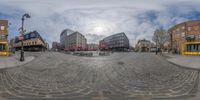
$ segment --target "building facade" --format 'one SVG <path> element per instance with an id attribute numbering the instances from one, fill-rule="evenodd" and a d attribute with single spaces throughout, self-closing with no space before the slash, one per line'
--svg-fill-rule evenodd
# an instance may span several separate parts
<path id="1" fill-rule="evenodd" d="M 170 35 L 170 49 L 173 51 L 171 52 L 182 54 L 189 54 L 200 55 L 200 20 L 191 20 L 193 21 L 189 21 L 178 24 L 169 29 L 168 32 Z"/>
<path id="2" fill-rule="evenodd" d="M 100 40 L 99 43 L 99 49 L 102 50 L 108 50 L 108 45 L 104 40 Z"/>
<path id="3" fill-rule="evenodd" d="M 10 39 L 9 46 L 9 50 L 11 51 L 15 51 L 14 45 L 15 43 L 15 38 L 11 38 L 13 39 Z"/>
<path id="4" fill-rule="evenodd" d="M 74 33 L 74 31 L 70 29 L 66 29 L 62 31 L 60 35 L 60 49 L 64 50 L 67 46 L 67 36 L 73 33 Z"/>
<path id="5" fill-rule="evenodd" d="M 24 36 L 23 44 L 25 52 L 26 51 L 43 51 L 47 49 L 48 48 L 47 45 L 44 40 L 37 31 L 33 31 L 33 32 L 26 33 Z M 16 51 L 21 50 L 21 46 L 22 46 L 20 41 L 18 37 L 16 37 L 15 40 L 15 44 L 13 46 Z"/>
<path id="6" fill-rule="evenodd" d="M 90 43 L 91 44 L 87 44 L 87 50 L 91 51 L 95 51 L 98 50 L 98 44 Z"/>
<path id="7" fill-rule="evenodd" d="M 65 46 L 65 50 L 68 51 L 82 51 L 87 49 L 87 40 L 82 34 L 78 32 L 75 32 L 67 36 L 67 45 Z"/>
<path id="8" fill-rule="evenodd" d="M 127 51 L 129 48 L 129 40 L 125 33 L 123 31 L 122 33 L 118 33 L 107 37 L 102 40 L 101 40 L 99 44 L 100 44 L 100 48 L 101 50 L 104 49 L 115 51 Z"/>
<path id="9" fill-rule="evenodd" d="M 60 43 L 56 42 L 54 42 L 53 41 L 52 46 L 51 50 L 53 51 L 57 51 L 60 50 Z"/>
<path id="10" fill-rule="evenodd" d="M 0 55 L 9 55 L 8 40 L 8 20 L 0 20 Z"/>
<path id="11" fill-rule="evenodd" d="M 139 40 L 136 45 L 135 48 L 136 51 L 141 52 L 149 52 L 153 50 L 155 46 L 154 45 L 151 41 L 144 39 L 140 40 Z"/>

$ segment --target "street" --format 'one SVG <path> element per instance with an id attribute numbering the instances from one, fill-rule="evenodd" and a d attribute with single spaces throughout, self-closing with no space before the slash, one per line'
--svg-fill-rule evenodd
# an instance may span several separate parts
<path id="1" fill-rule="evenodd" d="M 157 99 L 164 99 L 169 98 L 177 100 L 178 98 L 181 100 L 186 99 L 196 94 L 197 90 L 196 90 L 198 82 L 198 70 L 187 69 L 180 67 L 168 62 L 165 58 L 151 53 L 115 53 L 109 56 L 88 57 L 84 57 L 74 56 L 73 55 L 55 52 L 48 52 L 42 53 L 40 52 L 31 54 L 27 52 L 26 55 L 33 55 L 37 57 L 34 60 L 24 65 L 16 67 L 4 69 L 1 69 L 0 74 L 0 92 L 1 98 L 4 98 L 18 100 L 36 100 L 40 99 L 55 100 L 123 100 L 141 99 L 148 100 L 152 98 Z"/>

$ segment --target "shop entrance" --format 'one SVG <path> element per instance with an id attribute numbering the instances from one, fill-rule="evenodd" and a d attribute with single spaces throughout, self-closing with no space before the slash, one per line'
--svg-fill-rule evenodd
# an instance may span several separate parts
<path id="1" fill-rule="evenodd" d="M 200 44 L 187 44 L 187 52 L 200 52 Z"/>
<path id="2" fill-rule="evenodd" d="M 2 52 L 6 51 L 6 44 L 0 44 L 0 52 Z"/>

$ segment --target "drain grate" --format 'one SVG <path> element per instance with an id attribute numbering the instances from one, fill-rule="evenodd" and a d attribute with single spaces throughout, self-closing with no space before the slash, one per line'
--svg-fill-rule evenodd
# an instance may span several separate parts
<path id="1" fill-rule="evenodd" d="M 122 65 L 125 63 L 123 62 L 119 61 L 121 62 L 119 62 L 116 64 Z"/>

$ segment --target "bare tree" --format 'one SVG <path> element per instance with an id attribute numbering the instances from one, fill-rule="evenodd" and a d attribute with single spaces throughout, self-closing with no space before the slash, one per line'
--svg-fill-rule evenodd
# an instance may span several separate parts
<path id="1" fill-rule="evenodd" d="M 164 28 L 158 28 L 160 29 L 156 29 L 153 36 L 152 40 L 156 43 L 156 47 L 158 48 L 159 46 L 160 50 L 160 54 L 162 54 L 164 47 L 164 45 L 168 39 L 168 35 L 166 31 L 167 30 L 162 29 Z M 157 52 L 156 53 L 157 55 Z"/>

